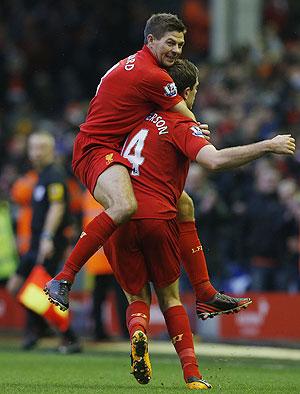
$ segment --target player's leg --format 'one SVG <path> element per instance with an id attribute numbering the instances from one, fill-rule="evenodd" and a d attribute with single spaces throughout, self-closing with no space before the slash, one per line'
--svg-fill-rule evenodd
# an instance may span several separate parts
<path id="1" fill-rule="evenodd" d="M 177 204 L 178 212 L 177 220 L 178 220 L 180 231 L 180 243 L 179 243 L 184 267 L 196 294 L 196 298 L 202 301 L 210 300 L 217 292 L 210 282 L 206 261 L 202 246 L 198 236 L 197 230 L 195 225 L 194 206 L 193 202 L 186 192 L 183 192 Z"/>
<path id="2" fill-rule="evenodd" d="M 150 317 L 151 292 L 149 284 L 146 284 L 138 294 L 134 295 L 127 292 L 123 290 L 125 294 L 128 301 L 128 306 L 126 312 L 126 322 L 130 338 L 132 338 L 134 332 L 138 330 L 142 331 L 147 334 Z"/>
<path id="3" fill-rule="evenodd" d="M 126 313 L 126 320 L 131 342 L 131 372 L 139 384 L 148 384 L 152 376 L 152 369 L 149 355 L 147 334 L 150 315 L 151 291 L 148 283 L 136 296 L 128 293 L 124 290 L 126 296 L 129 304 Z"/>
<path id="4" fill-rule="evenodd" d="M 147 384 L 151 378 L 152 372 L 148 349 L 148 340 L 147 335 L 150 313 L 151 292 L 148 282 L 148 273 L 145 265 L 144 256 L 140 249 L 140 232 L 137 223 L 138 221 L 132 220 L 117 229 L 104 246 L 104 252 L 109 261 L 114 273 L 116 279 L 126 295 L 129 304 L 126 311 L 126 321 L 131 343 L 131 372 L 140 384 Z"/>
<path id="5" fill-rule="evenodd" d="M 69 307 L 69 292 L 76 275 L 82 267 L 95 252 L 104 244 L 119 225 L 127 221 L 137 208 L 137 204 L 132 187 L 130 177 L 127 168 L 119 164 L 112 165 L 101 173 L 98 178 L 95 186 L 93 194 L 96 200 L 106 209 L 93 219 L 84 230 L 67 260 L 61 272 L 51 281 L 46 284 L 45 291 L 48 295 L 50 301 L 57 304 L 64 310 Z"/>
<path id="6" fill-rule="evenodd" d="M 157 293 L 161 308 L 165 317 L 168 330 L 171 338 L 175 338 L 179 335 L 184 334 L 182 340 L 173 342 L 183 367 L 184 377 L 189 387 L 192 384 L 198 386 L 198 389 L 203 389 L 208 387 L 201 381 L 201 376 L 199 372 L 193 346 L 192 335 L 189 324 L 188 318 L 181 304 L 179 297 L 178 279 L 180 275 L 180 250 L 178 246 L 179 236 L 178 224 L 176 218 L 168 220 L 140 220 L 139 230 L 148 271 Z"/>
<path id="7" fill-rule="evenodd" d="M 235 298 L 219 292 L 212 286 L 209 276 L 205 257 L 195 224 L 194 207 L 193 202 L 186 192 L 183 192 L 178 202 L 178 214 L 177 218 L 180 230 L 180 239 L 179 243 L 183 264 L 196 295 L 196 309 L 198 317 L 204 320 L 209 317 L 211 318 L 217 315 L 227 313 L 237 312 L 246 307 L 252 302 L 249 298 Z"/>
<path id="8" fill-rule="evenodd" d="M 95 199 L 103 205 L 106 213 L 116 225 L 122 224 L 129 220 L 130 218 L 135 212 L 137 208 L 137 203 L 134 194 L 130 177 L 128 170 L 125 166 L 117 164 L 110 167 L 99 176 L 93 194 Z"/>
<path id="9" fill-rule="evenodd" d="M 191 389 L 207 389 L 211 387 L 209 383 L 202 379 L 202 376 L 198 368 L 198 365 L 194 349 L 193 339 L 188 317 L 184 307 L 181 303 L 179 295 L 179 287 L 178 280 L 168 286 L 163 288 L 156 288 L 156 292 L 162 313 L 163 313 L 171 340 L 179 357 L 183 372 L 184 379 L 188 388 Z"/>

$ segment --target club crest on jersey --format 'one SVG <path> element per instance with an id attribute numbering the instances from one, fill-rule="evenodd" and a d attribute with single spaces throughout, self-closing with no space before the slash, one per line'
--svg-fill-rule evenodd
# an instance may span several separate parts
<path id="1" fill-rule="evenodd" d="M 173 82 L 174 83 L 170 83 L 165 86 L 164 87 L 165 95 L 168 97 L 175 97 L 177 94 L 177 89 L 175 83 Z"/>
<path id="2" fill-rule="evenodd" d="M 109 153 L 111 154 L 107 154 L 105 157 L 106 161 L 106 165 L 108 165 L 112 163 L 114 159 L 113 157 L 113 153 Z"/>
<path id="3" fill-rule="evenodd" d="M 193 131 L 192 134 L 193 135 L 197 137 L 201 137 L 204 138 L 203 132 L 202 131 L 200 127 L 196 126 L 192 126 L 190 129 Z"/>

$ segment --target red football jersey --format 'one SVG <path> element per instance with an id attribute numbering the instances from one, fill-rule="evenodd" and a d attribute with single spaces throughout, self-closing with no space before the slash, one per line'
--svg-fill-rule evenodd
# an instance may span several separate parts
<path id="1" fill-rule="evenodd" d="M 135 194 L 138 204 L 138 210 L 132 218 L 135 219 L 154 218 L 159 219 L 171 219 L 177 214 L 177 202 L 183 190 L 189 167 L 190 161 L 195 159 L 200 149 L 209 143 L 204 137 L 197 123 L 179 114 L 169 111 L 167 112 L 160 112 L 149 114 L 141 125 L 130 133 L 123 147 L 122 154 L 125 157 L 131 162 L 132 166 L 131 176 Z"/>
<path id="2" fill-rule="evenodd" d="M 122 60 L 111 68 L 101 79 L 95 95 L 90 104 L 86 120 L 80 127 L 81 131 L 97 138 L 100 143 L 113 149 L 119 148 L 130 131 L 137 127 L 150 112 L 159 109 L 168 110 L 183 100 L 177 93 L 176 86 L 166 70 L 160 67 L 156 59 L 146 45 L 140 51 Z"/>

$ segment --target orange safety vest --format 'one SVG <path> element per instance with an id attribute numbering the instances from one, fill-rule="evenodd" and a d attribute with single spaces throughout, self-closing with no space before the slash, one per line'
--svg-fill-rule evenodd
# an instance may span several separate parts
<path id="1" fill-rule="evenodd" d="M 13 185 L 11 189 L 11 195 L 12 201 L 19 205 L 19 209 L 16 227 L 17 245 L 18 251 L 20 255 L 25 254 L 28 250 L 30 245 L 31 231 L 31 221 L 32 215 L 31 202 L 32 194 L 33 190 L 38 178 L 38 174 L 33 170 L 31 170 L 17 180 Z"/>
<path id="2" fill-rule="evenodd" d="M 69 206 L 71 214 L 75 215 L 81 213 L 82 209 L 82 201 L 83 191 L 79 183 L 75 178 L 71 177 L 67 179 L 67 186 L 69 194 Z"/>

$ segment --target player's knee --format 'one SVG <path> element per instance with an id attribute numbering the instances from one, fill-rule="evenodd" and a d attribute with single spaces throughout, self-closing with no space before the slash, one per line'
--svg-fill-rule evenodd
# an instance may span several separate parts
<path id="1" fill-rule="evenodd" d="M 136 213 L 138 207 L 137 202 L 135 198 L 135 197 L 128 200 L 126 201 L 126 205 L 125 210 L 129 218 L 134 214 Z"/>
<path id="2" fill-rule="evenodd" d="M 129 304 L 131 304 L 137 301 L 139 301 L 143 302 L 149 306 L 150 306 L 151 302 L 151 298 L 146 293 L 142 293 L 138 295 L 134 295 L 126 294 L 127 300 Z"/>
<path id="3" fill-rule="evenodd" d="M 176 297 L 164 297 L 164 298 L 160 300 L 160 308 L 162 312 L 164 312 L 168 309 L 172 307 L 173 307 L 177 306 L 182 305 L 180 299 Z"/>
<path id="4" fill-rule="evenodd" d="M 177 209 L 178 207 L 178 220 L 181 221 L 190 221 L 194 220 L 194 206 L 192 198 L 186 193 L 183 193 L 178 202 Z"/>
<path id="5" fill-rule="evenodd" d="M 129 221 L 132 216 L 137 210 L 137 202 L 135 198 L 132 198 L 121 202 L 123 203 L 119 204 L 121 205 L 115 206 L 116 211 L 117 209 L 118 222 L 120 223 L 124 223 L 128 221 Z"/>

